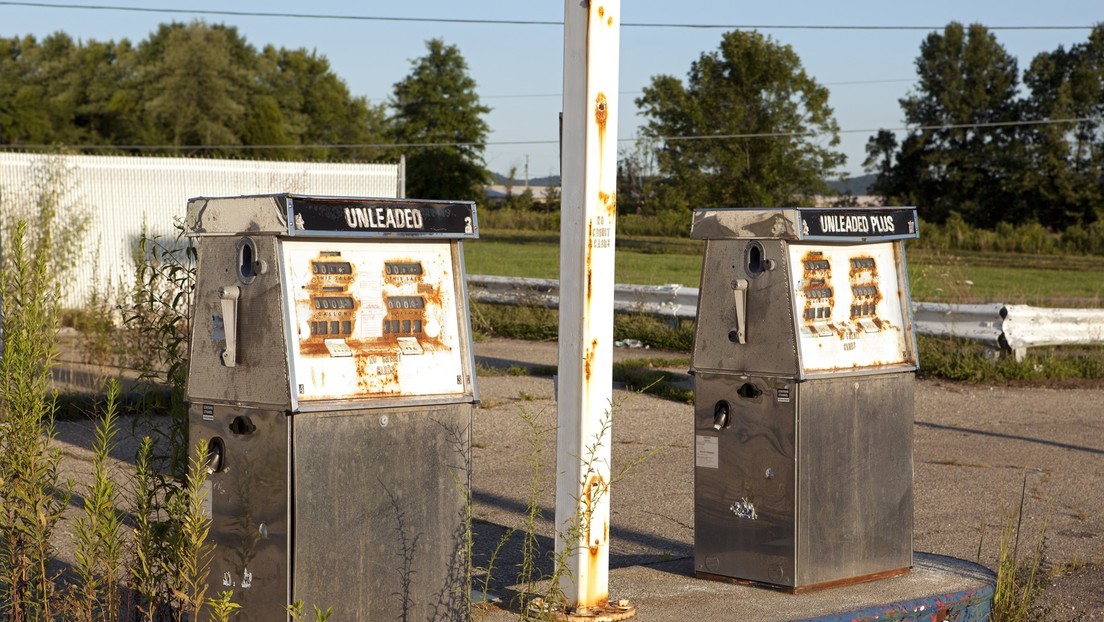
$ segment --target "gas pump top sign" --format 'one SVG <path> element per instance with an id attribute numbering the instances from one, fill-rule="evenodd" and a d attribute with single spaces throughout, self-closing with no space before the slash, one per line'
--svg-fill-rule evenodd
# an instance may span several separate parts
<path id="1" fill-rule="evenodd" d="M 916 210 L 910 207 L 898 208 L 832 208 L 828 209 L 788 208 L 773 209 L 753 208 L 720 208 L 695 211 L 691 237 L 698 239 L 716 239 L 763 238 L 816 241 L 853 242 L 876 242 L 919 237 Z"/>
<path id="2" fill-rule="evenodd" d="M 809 240 L 833 240 L 837 239 L 852 240 L 860 236 L 863 240 L 872 238 L 883 239 L 908 238 L 917 236 L 915 211 L 910 209 L 896 210 L 798 210 L 801 227 L 800 239 Z"/>
<path id="3" fill-rule="evenodd" d="M 386 237 L 471 239 L 479 237 L 475 203 L 468 201 L 451 201 L 307 196 L 290 194 L 270 194 L 238 197 L 194 198 L 188 201 L 189 236 L 221 236 L 247 233 L 251 235 L 263 234 L 336 238 Z M 233 209 L 225 208 L 226 201 L 233 201 Z"/>
<path id="4" fill-rule="evenodd" d="M 466 202 L 345 200 L 289 197 L 289 235 L 310 235 L 316 233 L 324 233 L 329 235 L 386 234 L 418 234 L 453 237 L 475 237 L 474 224 L 474 204 Z"/>

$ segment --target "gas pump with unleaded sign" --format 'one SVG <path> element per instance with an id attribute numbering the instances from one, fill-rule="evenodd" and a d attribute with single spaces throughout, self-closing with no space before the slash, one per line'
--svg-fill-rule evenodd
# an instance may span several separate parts
<path id="1" fill-rule="evenodd" d="M 703 209 L 695 212 L 691 236 L 705 242 L 692 365 L 695 393 L 695 571 L 701 577 L 744 580 L 796 591 L 901 574 L 912 566 L 912 456 L 913 382 L 917 359 L 906 276 L 903 240 L 918 236 L 914 208 L 877 209 Z"/>
<path id="2" fill-rule="evenodd" d="M 469 502 L 471 410 L 477 398 L 461 241 L 476 237 L 476 207 L 469 202 L 319 197 L 278 194 L 189 200 L 187 226 L 197 250 L 195 299 L 187 393 L 191 445 L 202 439 L 209 443 L 211 539 L 216 545 L 210 576 L 211 594 L 232 589 L 243 620 L 287 620 L 285 605 L 297 601 L 333 609 L 335 618 L 356 620 L 457 618 L 466 614 L 467 510 Z"/>

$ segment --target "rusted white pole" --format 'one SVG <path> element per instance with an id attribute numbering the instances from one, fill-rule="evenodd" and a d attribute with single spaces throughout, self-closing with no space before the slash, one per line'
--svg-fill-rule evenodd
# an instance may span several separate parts
<path id="1" fill-rule="evenodd" d="M 557 479 L 556 491 L 557 559 L 567 561 L 559 582 L 570 610 L 603 608 L 608 605 L 610 438 L 612 383 L 614 256 L 616 201 L 617 124 L 620 0 L 565 0 L 564 72 L 561 168 L 561 214 Z"/>

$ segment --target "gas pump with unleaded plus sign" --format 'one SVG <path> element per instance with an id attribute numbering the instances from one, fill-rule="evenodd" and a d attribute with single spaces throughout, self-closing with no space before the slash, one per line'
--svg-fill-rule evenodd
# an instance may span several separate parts
<path id="1" fill-rule="evenodd" d="M 903 240 L 918 236 L 916 214 L 913 208 L 859 209 L 703 209 L 695 212 L 691 237 L 706 240 L 691 368 L 695 391 L 695 571 L 701 577 L 745 580 L 796 591 L 901 574 L 912 566 L 912 453 L 913 381 L 918 362 L 910 309 Z"/>

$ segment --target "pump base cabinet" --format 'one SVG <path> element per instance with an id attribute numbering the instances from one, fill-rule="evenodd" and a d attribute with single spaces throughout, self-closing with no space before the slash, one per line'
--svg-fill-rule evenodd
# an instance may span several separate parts
<path id="1" fill-rule="evenodd" d="M 475 237 L 475 205 L 461 202 L 264 195 L 190 200 L 188 214 L 189 235 L 196 237 L 197 271 L 187 394 L 191 445 L 205 441 L 209 448 L 206 499 L 211 520 L 210 541 L 216 546 L 210 567 L 209 596 L 231 589 L 244 621 L 288 620 L 288 604 L 303 602 L 305 617 L 332 607 L 334 620 L 459 619 L 466 616 L 468 559 L 467 514 L 470 504 L 470 435 L 472 410 L 477 398 L 460 239 Z"/>
<path id="2" fill-rule="evenodd" d="M 913 210 L 713 209 L 696 212 L 692 237 L 706 240 L 693 359 L 695 399 L 695 571 L 701 577 L 752 582 L 798 591 L 902 574 L 911 568 L 913 517 L 912 440 L 915 352 L 901 239 L 916 236 Z"/>
<path id="3" fill-rule="evenodd" d="M 768 377 L 732 377 L 698 374 L 695 401 L 708 407 L 695 409 L 696 463 L 695 571 L 791 588 L 806 588 L 843 580 L 903 573 L 912 565 L 912 463 L 911 459 L 913 386 L 911 374 L 832 379 L 797 383 L 789 379 Z M 713 404 L 727 400 L 738 414 L 728 429 L 715 430 Z"/>

